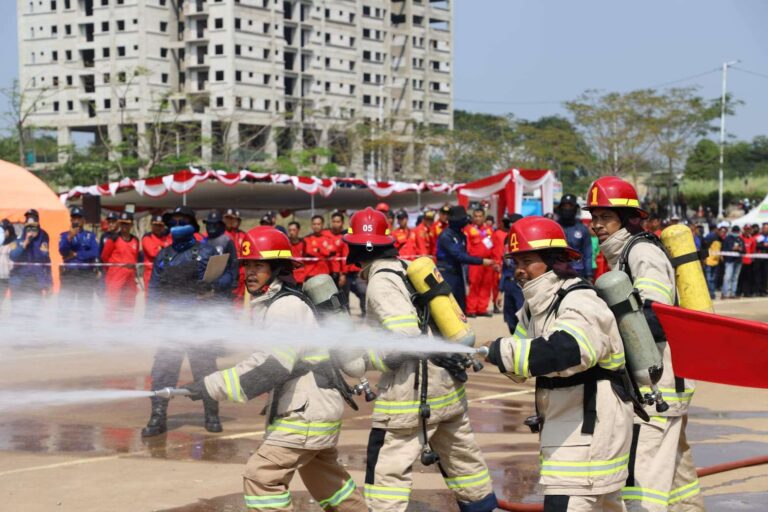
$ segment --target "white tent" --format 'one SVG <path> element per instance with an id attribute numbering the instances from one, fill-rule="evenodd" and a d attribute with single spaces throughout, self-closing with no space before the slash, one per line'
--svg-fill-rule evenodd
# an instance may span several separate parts
<path id="1" fill-rule="evenodd" d="M 768 223 L 768 196 L 767 194 L 761 203 L 752 209 L 745 215 L 739 218 L 730 221 L 731 225 L 737 225 L 741 227 L 754 224 L 762 225 L 764 223 Z"/>

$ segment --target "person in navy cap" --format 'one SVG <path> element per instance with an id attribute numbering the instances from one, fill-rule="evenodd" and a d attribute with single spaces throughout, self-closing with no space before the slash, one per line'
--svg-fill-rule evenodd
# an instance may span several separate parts
<path id="1" fill-rule="evenodd" d="M 229 208 L 224 211 L 223 217 L 226 228 L 225 232 L 232 240 L 236 247 L 238 259 L 242 256 L 242 244 L 245 239 L 246 233 L 239 228 L 242 220 L 239 210 L 233 208 Z M 238 281 L 234 293 L 236 300 L 243 299 L 245 290 L 244 275 L 244 270 L 240 268 L 238 277 Z"/>
<path id="2" fill-rule="evenodd" d="M 25 224 L 20 238 L 12 242 L 14 246 L 10 253 L 10 260 L 17 264 L 13 266 L 9 276 L 9 285 L 12 301 L 18 303 L 18 299 L 31 298 L 38 298 L 50 291 L 52 284 L 49 248 L 49 235 L 40 228 L 40 216 L 36 210 L 30 209 L 25 214 Z"/>
<path id="3" fill-rule="evenodd" d="M 85 221 L 82 209 L 74 205 L 70 210 L 71 225 L 70 229 L 60 234 L 58 249 L 64 263 L 61 267 L 60 280 L 61 280 L 60 303 L 64 301 L 78 301 L 81 309 L 90 307 L 97 282 L 97 270 L 94 265 L 99 259 L 99 243 L 94 233 L 85 229 Z"/>
<path id="4" fill-rule="evenodd" d="M 227 234 L 222 212 L 219 210 L 212 210 L 208 215 L 204 221 L 206 228 L 207 235 L 204 240 L 206 244 L 214 248 L 217 255 L 221 255 L 225 254 L 229 256 L 227 267 L 222 275 L 216 282 L 214 289 L 214 293 L 217 298 L 233 298 L 233 289 L 237 284 L 239 273 L 239 267 L 237 251 L 233 241 Z"/>
<path id="5" fill-rule="evenodd" d="M 151 231 L 143 235 L 141 243 L 144 260 L 144 272 L 143 276 L 145 293 L 148 288 L 154 262 L 160 251 L 171 243 L 171 236 L 161 214 L 154 214 L 151 219 Z"/>

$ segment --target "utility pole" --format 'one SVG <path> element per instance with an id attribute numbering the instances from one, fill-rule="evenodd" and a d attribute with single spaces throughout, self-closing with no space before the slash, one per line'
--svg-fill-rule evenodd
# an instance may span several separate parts
<path id="1" fill-rule="evenodd" d="M 724 173 L 724 155 L 725 133 L 726 94 L 727 82 L 727 71 L 728 67 L 739 63 L 740 59 L 722 63 L 722 85 L 721 108 L 720 139 L 719 174 L 718 203 L 718 219 L 723 219 L 723 207 Z"/>

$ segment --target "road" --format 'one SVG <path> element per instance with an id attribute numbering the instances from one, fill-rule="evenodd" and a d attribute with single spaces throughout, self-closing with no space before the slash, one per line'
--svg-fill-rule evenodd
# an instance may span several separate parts
<path id="1" fill-rule="evenodd" d="M 185 512 L 242 511 L 241 475 L 245 461 L 257 447 L 264 427 L 261 398 L 245 405 L 223 404 L 221 411 L 225 431 L 221 435 L 204 432 L 201 405 L 177 398 L 170 405 L 170 433 L 145 442 L 139 435 L 150 411 L 147 399 L 133 399 L 116 402 L 5 411 L 0 418 L 0 509 L 12 511 L 148 511 Z M 506 500 L 535 502 L 541 499 L 536 493 L 537 469 L 537 439 L 521 422 L 532 413 L 532 384 L 516 385 L 490 368 L 471 376 L 468 392 L 473 427 L 490 467 L 496 492 Z M 99 352 L 72 347 L 13 349 L 6 345 L 0 351 L 0 389 L 147 389 L 152 353 L 146 349 Z M 688 434 L 699 467 L 768 453 L 768 390 L 750 390 L 700 382 L 691 410 Z M 708 510 L 768 510 L 768 467 L 762 466 L 702 478 Z M 341 459 L 359 485 L 363 482 L 366 444 L 371 406 L 359 400 L 360 412 L 348 411 L 340 444 Z M 415 464 L 415 490 L 409 511 L 457 511 L 436 468 Z M 718 313 L 761 321 L 768 321 L 768 300 L 754 299 L 716 303 Z M 495 338 L 506 333 L 500 317 L 472 320 L 479 340 Z M 319 511 L 296 477 L 292 487 L 296 511 Z M 220 359 L 220 368 L 237 361 L 240 356 L 233 354 Z M 191 379 L 186 363 L 181 381 Z"/>

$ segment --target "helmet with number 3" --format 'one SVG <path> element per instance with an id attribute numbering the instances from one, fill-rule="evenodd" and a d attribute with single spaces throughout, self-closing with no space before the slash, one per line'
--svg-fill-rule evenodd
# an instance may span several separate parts
<path id="1" fill-rule="evenodd" d="M 530 216 L 519 220 L 511 226 L 508 239 L 507 256 L 530 252 L 557 249 L 565 251 L 570 260 L 578 260 L 582 257 L 580 252 L 568 246 L 564 230 L 556 221 L 538 216 Z"/>
<path id="2" fill-rule="evenodd" d="M 293 258 L 290 241 L 284 233 L 270 226 L 259 226 L 250 230 L 245 236 L 241 246 L 241 253 L 240 260 L 272 261 L 285 261 L 290 262 L 296 267 L 301 266 L 301 263 Z"/>
<path id="3" fill-rule="evenodd" d="M 369 207 L 361 211 L 356 212 L 350 219 L 350 225 L 347 233 L 343 237 L 343 241 L 350 245 L 357 245 L 364 246 L 369 250 L 377 246 L 389 246 L 395 244 L 395 239 L 390 233 L 389 226 L 386 215 Z"/>

